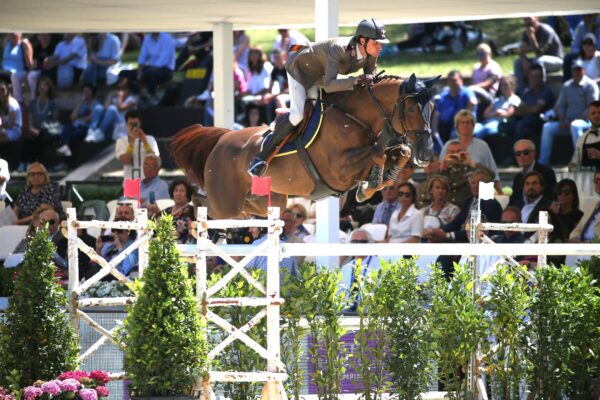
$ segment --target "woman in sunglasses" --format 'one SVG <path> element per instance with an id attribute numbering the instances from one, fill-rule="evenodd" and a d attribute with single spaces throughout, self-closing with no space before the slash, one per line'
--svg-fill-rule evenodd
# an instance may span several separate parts
<path id="1" fill-rule="evenodd" d="M 43 164 L 36 162 L 29 165 L 27 169 L 27 174 L 26 185 L 17 196 L 13 210 L 18 218 L 15 224 L 20 225 L 25 225 L 31 222 L 33 212 L 42 204 L 50 204 L 56 211 L 62 220 L 66 219 L 60 200 L 60 196 L 58 186 L 56 183 L 50 181 L 49 175 Z"/>
<path id="2" fill-rule="evenodd" d="M 423 214 L 415 208 L 416 190 L 412 183 L 406 182 L 399 185 L 398 192 L 400 207 L 392 213 L 388 227 L 388 242 L 395 243 L 419 243 L 422 236 L 423 230 Z"/>
<path id="3" fill-rule="evenodd" d="M 563 179 L 557 183 L 554 193 L 553 201 L 549 208 L 550 218 L 550 223 L 554 226 L 554 230 L 550 233 L 550 242 L 555 243 L 568 243 L 570 234 L 582 217 L 583 213 L 579 208 L 579 202 L 578 191 L 575 182 L 570 179 Z"/>

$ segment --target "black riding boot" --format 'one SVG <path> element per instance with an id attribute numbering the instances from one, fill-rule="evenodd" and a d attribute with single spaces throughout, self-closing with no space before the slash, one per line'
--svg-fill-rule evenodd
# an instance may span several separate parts
<path id="1" fill-rule="evenodd" d="M 288 117 L 286 117 L 276 124 L 275 129 L 271 134 L 272 138 L 266 145 L 264 143 L 262 150 L 254 156 L 247 171 L 252 176 L 263 176 L 268 165 L 266 161 L 267 157 L 273 152 L 278 144 L 283 141 L 287 134 L 296 127 L 290 122 Z"/>

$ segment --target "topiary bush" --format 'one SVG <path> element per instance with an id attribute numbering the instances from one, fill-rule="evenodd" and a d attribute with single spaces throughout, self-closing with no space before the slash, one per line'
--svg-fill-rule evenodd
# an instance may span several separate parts
<path id="1" fill-rule="evenodd" d="M 190 277 L 180 258 L 176 245 L 173 223 L 171 215 L 163 215 L 156 228 L 156 237 L 149 243 L 149 264 L 141 280 L 136 282 L 138 293 L 135 303 L 128 308 L 128 315 L 124 322 L 125 336 L 123 341 L 126 346 L 125 351 L 124 366 L 131 383 L 132 394 L 137 397 L 158 396 L 174 396 L 191 394 L 193 383 L 207 371 L 207 348 L 205 338 L 205 323 L 201 318 Z"/>
<path id="2" fill-rule="evenodd" d="M 37 380 L 49 380 L 62 373 L 76 368 L 79 349 L 77 337 L 72 328 L 66 309 L 67 301 L 65 291 L 58 283 L 54 276 L 56 268 L 52 261 L 56 248 L 48 239 L 48 232 L 45 227 L 36 231 L 30 242 L 14 283 L 14 288 L 0 333 L 0 386 L 5 386 L 8 373 L 14 370 L 18 371 L 19 383 L 21 387 Z"/>

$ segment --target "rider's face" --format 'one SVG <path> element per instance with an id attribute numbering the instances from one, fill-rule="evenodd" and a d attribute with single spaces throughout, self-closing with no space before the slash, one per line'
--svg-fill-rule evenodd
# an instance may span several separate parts
<path id="1" fill-rule="evenodd" d="M 378 56 L 382 49 L 382 44 L 374 40 L 368 40 L 366 44 L 366 50 L 367 54 L 373 57 L 378 57 Z"/>

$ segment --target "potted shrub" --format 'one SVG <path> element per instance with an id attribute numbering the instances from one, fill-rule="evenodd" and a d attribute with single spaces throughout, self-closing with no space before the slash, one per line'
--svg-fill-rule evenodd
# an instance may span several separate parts
<path id="1" fill-rule="evenodd" d="M 129 307 L 128 315 L 124 322 L 125 335 L 124 366 L 129 379 L 132 397 L 170 397 L 187 396 L 191 394 L 193 384 L 207 369 L 207 348 L 204 335 L 205 323 L 201 318 L 193 289 L 193 285 L 186 268 L 181 261 L 176 246 L 172 216 L 163 215 L 156 227 L 156 237 L 149 243 L 149 264 L 140 281 L 135 282 L 138 293 L 135 304 Z"/>
<path id="2" fill-rule="evenodd" d="M 22 387 L 39 379 L 46 380 L 52 379 L 62 372 L 75 369 L 77 365 L 77 357 L 79 349 L 77 337 L 73 330 L 65 308 L 67 303 L 65 291 L 58 283 L 55 277 L 56 268 L 52 261 L 56 248 L 49 240 L 47 229 L 41 228 L 36 231 L 30 242 L 22 264 L 19 268 L 14 284 L 14 291 L 10 299 L 4 322 L 0 324 L 0 385 L 5 385 L 10 371 L 17 370 L 19 378 L 17 382 L 12 382 Z"/>

